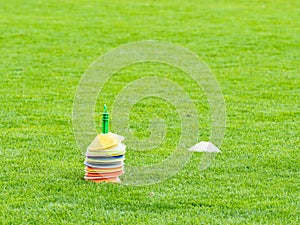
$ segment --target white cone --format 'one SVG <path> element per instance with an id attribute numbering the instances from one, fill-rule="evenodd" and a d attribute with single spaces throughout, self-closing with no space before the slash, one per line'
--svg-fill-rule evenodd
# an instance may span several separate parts
<path id="1" fill-rule="evenodd" d="M 190 148 L 189 151 L 195 152 L 199 152 L 216 153 L 220 153 L 221 151 L 213 144 L 209 142 L 205 142 L 204 141 L 200 142 Z"/>

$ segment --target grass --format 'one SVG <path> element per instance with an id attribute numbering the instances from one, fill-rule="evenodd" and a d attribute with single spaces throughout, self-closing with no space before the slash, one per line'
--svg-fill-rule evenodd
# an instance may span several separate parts
<path id="1" fill-rule="evenodd" d="M 147 224 L 300 224 L 299 176 L 300 74 L 300 41 L 300 3 L 295 0 L 285 2 L 277 0 L 273 1 L 127 1 L 27 1 L 0 1 L 0 60 L 0 154 L 1 160 L 0 187 L 0 224 Z M 191 49 L 211 68 L 222 88 L 226 103 L 227 127 L 222 147 L 223 153 L 218 155 L 210 168 L 202 173 L 197 169 L 202 155 L 195 155 L 179 173 L 163 182 L 154 185 L 139 187 L 110 184 L 94 184 L 82 180 L 84 156 L 77 147 L 72 128 L 72 114 L 73 98 L 82 74 L 97 57 L 122 44 L 147 39 L 169 41 Z M 126 68 L 118 72 L 106 85 L 98 104 L 102 104 L 104 98 L 111 105 L 120 87 L 140 76 L 156 75 L 163 77 L 173 77 L 191 96 L 201 114 L 200 122 L 202 131 L 199 135 L 200 140 L 209 138 L 209 109 L 202 92 L 192 92 L 193 87 L 180 72 L 162 65 L 143 64 Z M 176 137 L 178 126 L 176 122 L 174 127 L 168 128 L 168 137 L 164 147 L 156 150 L 156 156 L 128 152 L 126 163 L 135 165 L 148 164 L 165 157 L 172 149 L 172 136 Z M 145 126 L 140 109 L 150 113 L 155 99 L 145 99 L 132 108 L 131 125 L 138 136 L 145 137 L 150 133 L 140 127 Z M 161 109 L 167 124 L 173 124 L 167 114 L 172 112 L 172 106 L 166 103 Z"/>

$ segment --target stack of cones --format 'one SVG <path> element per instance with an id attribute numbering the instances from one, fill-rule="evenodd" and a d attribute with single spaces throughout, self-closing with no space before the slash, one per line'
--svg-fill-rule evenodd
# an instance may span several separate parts
<path id="1" fill-rule="evenodd" d="M 96 137 L 87 149 L 86 155 L 86 159 L 84 163 L 86 167 L 85 168 L 85 179 L 90 180 L 96 182 L 120 182 L 119 176 L 124 173 L 123 169 L 124 161 L 125 157 L 124 157 L 126 146 L 120 142 L 124 140 L 122 136 L 108 132 L 109 115 L 107 111 L 106 105 L 104 105 L 104 109 L 102 127 L 102 133 L 96 136 Z"/>

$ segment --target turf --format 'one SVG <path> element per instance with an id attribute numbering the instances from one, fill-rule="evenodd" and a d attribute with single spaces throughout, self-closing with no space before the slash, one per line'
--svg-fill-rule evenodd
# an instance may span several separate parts
<path id="1" fill-rule="evenodd" d="M 114 1 L 41 1 L 1 0 L 0 5 L 0 79 L 0 171 L 0 218 L 1 224 L 220 224 L 300 224 L 300 217 L 300 177 L 299 128 L 300 122 L 300 63 L 300 4 L 298 0 L 282 1 L 278 0 L 250 1 Z M 218 155 L 211 167 L 203 172 L 198 170 L 201 155 L 195 154 L 180 172 L 162 183 L 139 187 L 110 184 L 94 184 L 82 180 L 84 157 L 76 144 L 72 128 L 72 109 L 74 95 L 82 74 L 97 57 L 121 44 L 148 39 L 168 41 L 187 47 L 198 55 L 211 68 L 223 91 L 227 112 L 226 133 L 221 149 L 223 153 Z M 153 65 L 146 63 L 122 69 L 109 80 L 98 102 L 99 106 L 105 101 L 111 105 L 120 87 L 141 76 L 153 75 L 174 78 L 193 98 L 201 116 L 199 120 L 202 131 L 199 135 L 199 140 L 208 139 L 210 128 L 209 108 L 202 92 L 193 92 L 194 87 L 181 72 L 162 65 Z M 166 141 L 162 147 L 154 151 L 155 158 L 150 154 L 129 151 L 126 163 L 134 165 L 151 164 L 169 155 L 178 135 L 178 117 L 168 116 L 175 111 L 170 104 L 161 101 L 161 115 L 169 126 Z M 132 109 L 131 126 L 137 136 L 146 137 L 149 133 L 145 119 L 152 114 L 155 100 L 149 98 L 140 102 Z"/>

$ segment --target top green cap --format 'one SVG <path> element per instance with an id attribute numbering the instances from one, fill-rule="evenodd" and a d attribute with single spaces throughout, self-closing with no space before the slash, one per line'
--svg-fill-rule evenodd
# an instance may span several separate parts
<path id="1" fill-rule="evenodd" d="M 109 113 L 107 111 L 107 107 L 105 103 L 104 105 L 104 111 L 102 115 L 102 132 L 103 134 L 107 134 L 108 133 L 109 119 Z"/>

